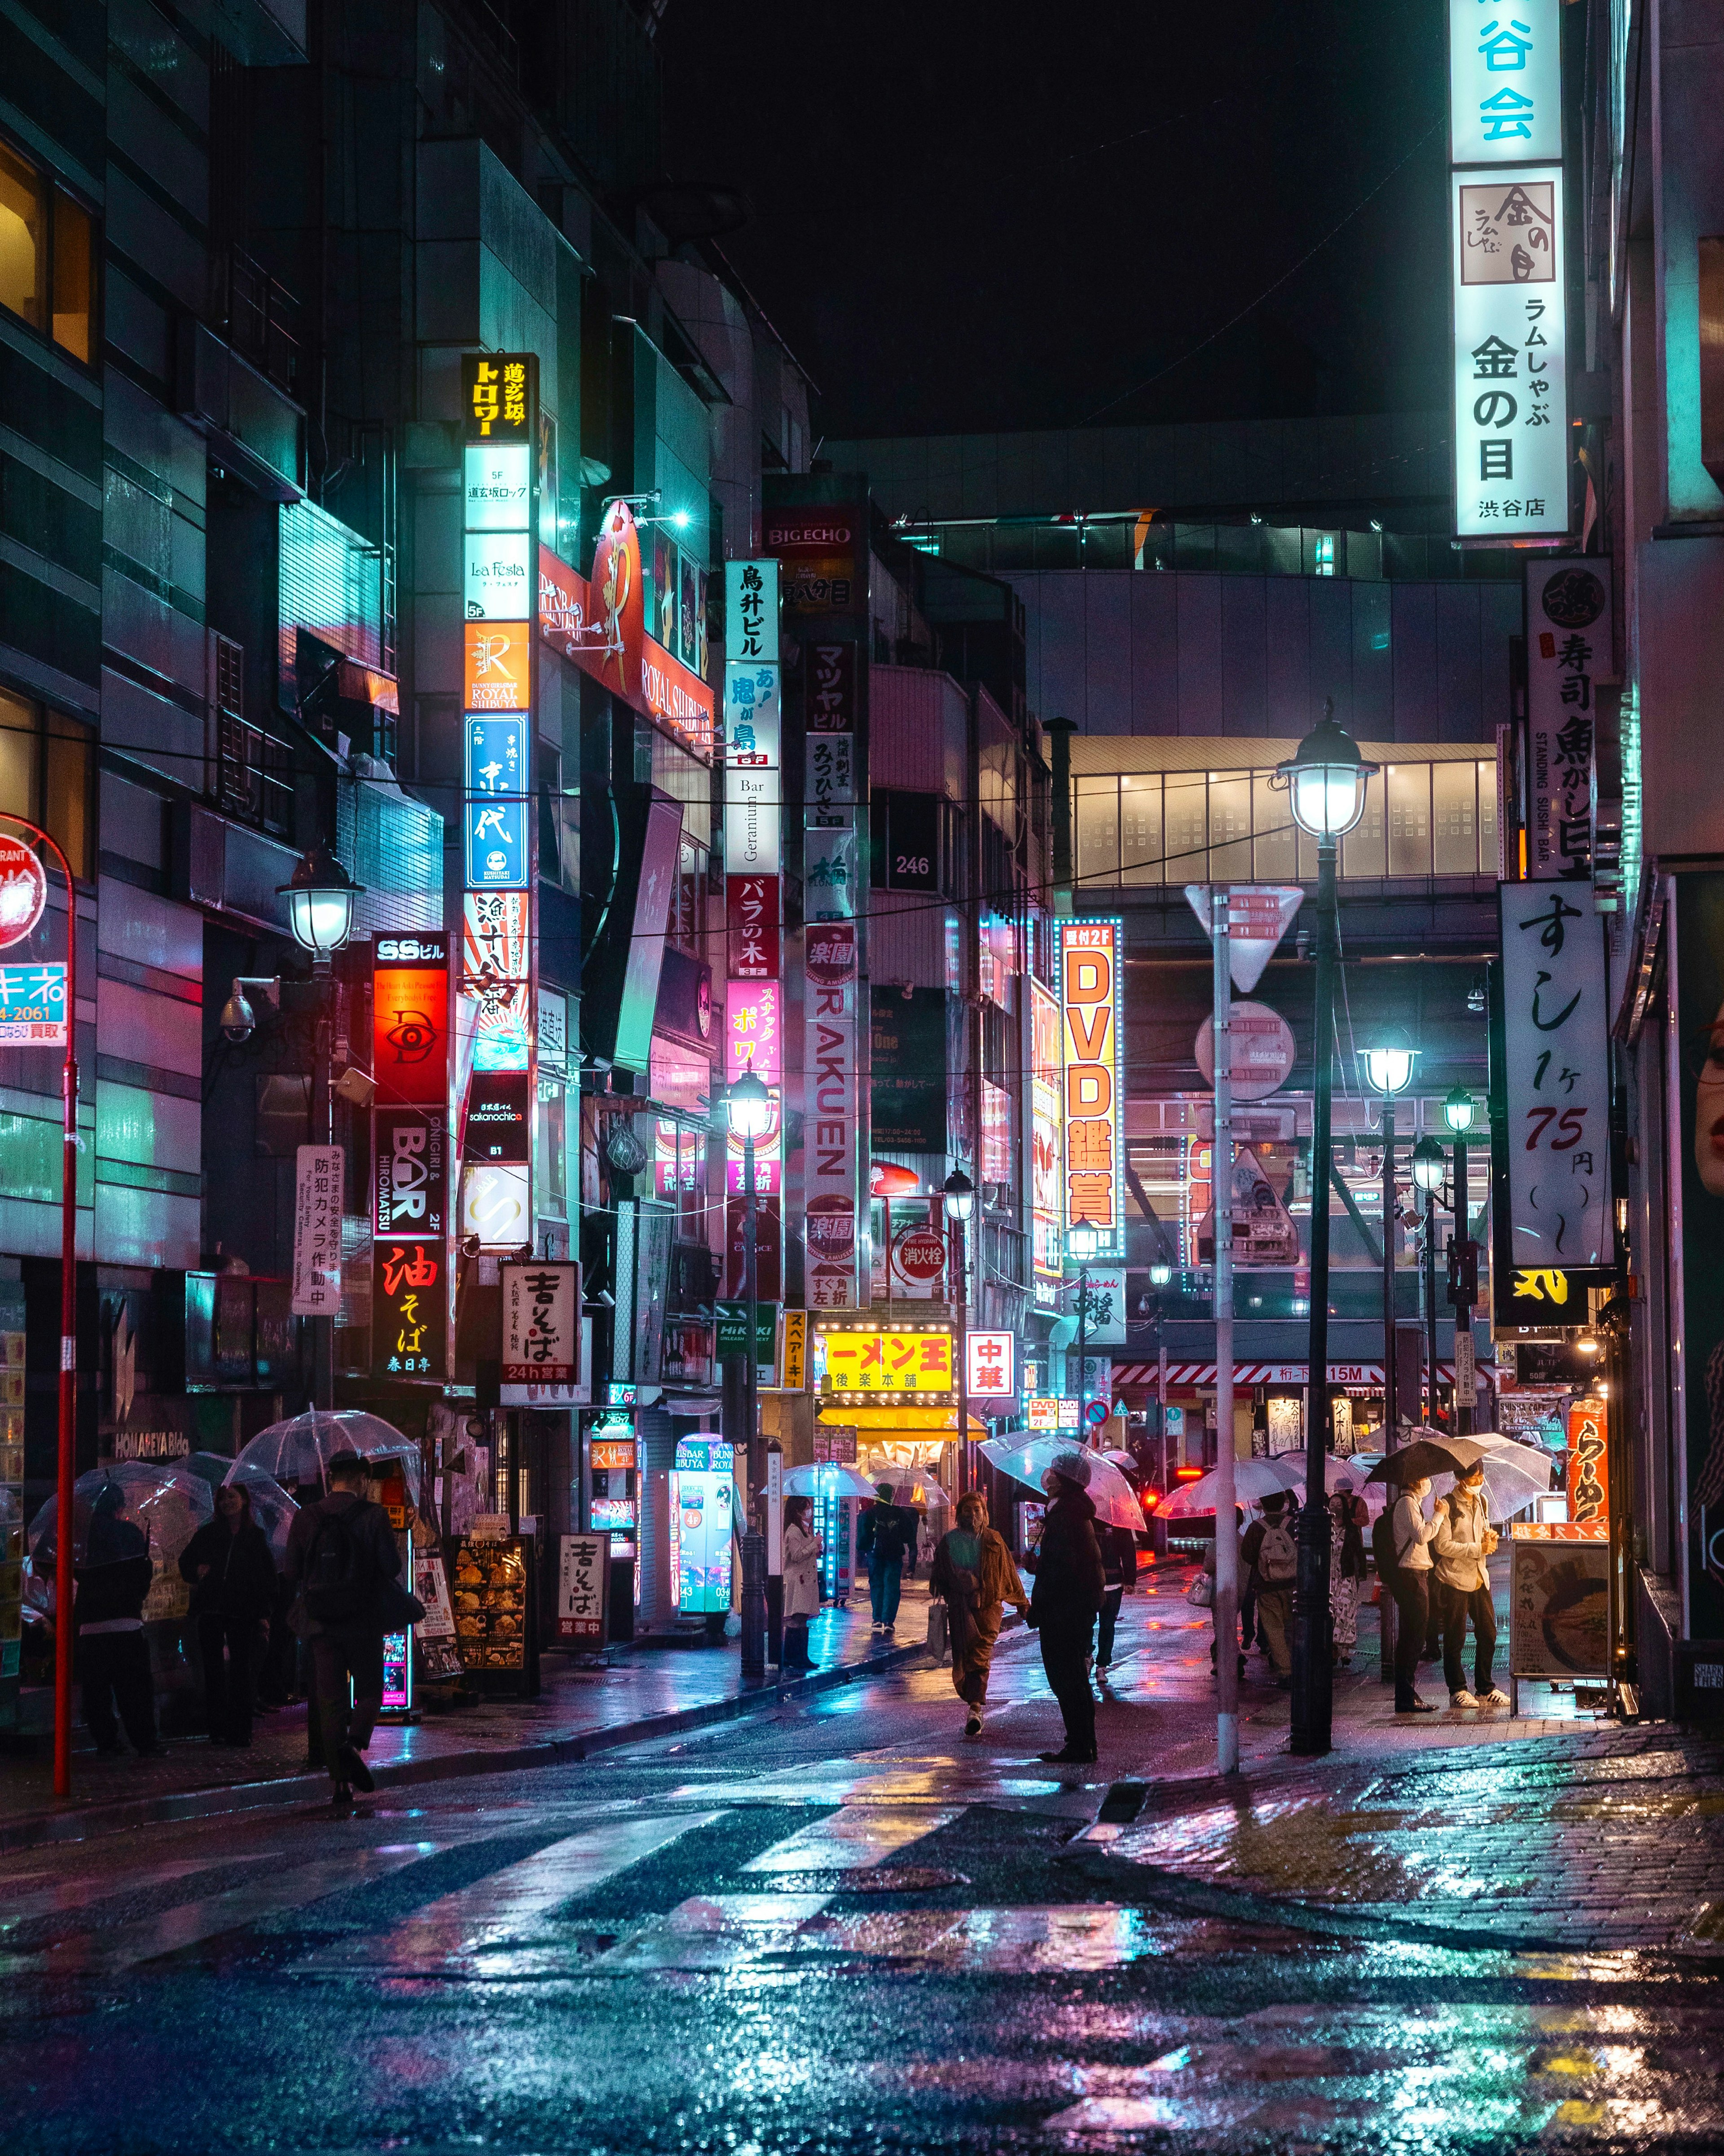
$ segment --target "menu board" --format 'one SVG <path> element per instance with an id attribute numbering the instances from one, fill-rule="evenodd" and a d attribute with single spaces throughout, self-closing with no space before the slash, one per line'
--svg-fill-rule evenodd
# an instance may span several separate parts
<path id="1" fill-rule="evenodd" d="M 450 1594 L 460 1658 L 469 1671 L 506 1671 L 522 1673 L 526 1671 L 528 1584 L 526 1553 L 519 1537 L 503 1540 L 464 1540 L 456 1543 Z"/>
<path id="2" fill-rule="evenodd" d="M 1608 1585 L 1610 1554 L 1608 1522 L 1513 1523 L 1511 1527 L 1510 1666 L 1512 1676 L 1564 1680 L 1605 1676 L 1609 1669 Z"/>

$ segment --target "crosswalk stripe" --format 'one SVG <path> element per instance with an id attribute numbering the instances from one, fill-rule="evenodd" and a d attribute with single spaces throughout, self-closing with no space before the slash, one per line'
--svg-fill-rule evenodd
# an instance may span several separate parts
<path id="1" fill-rule="evenodd" d="M 855 1803 L 805 1827 L 754 1857 L 742 1869 L 744 1872 L 798 1872 L 854 1870 L 871 1866 L 958 1818 L 965 1806 L 935 1809 Z"/>
<path id="2" fill-rule="evenodd" d="M 722 1811 L 618 1820 L 552 1843 L 519 1862 L 428 1904 L 387 1933 L 344 1943 L 308 1957 L 296 1965 L 301 1974 L 349 1972 L 361 1966 L 398 1975 L 498 1976 L 541 1972 L 536 1964 L 541 1948 L 568 1943 L 567 1933 L 552 1931 L 548 1922 L 562 1906 L 691 1832 L 712 1826 L 726 1816 Z"/>
<path id="3" fill-rule="evenodd" d="M 106 1899 L 136 1894 L 220 1868 L 261 1862 L 280 1856 L 279 1851 L 270 1850 L 240 1855 L 212 1852 L 205 1856 L 135 1869 L 89 1873 L 8 1901 L 0 1918 L 0 1938 L 28 1920 L 86 1909 Z"/>
<path id="4" fill-rule="evenodd" d="M 269 1879 L 189 1902 L 165 1912 L 105 1930 L 83 1933 L 38 1952 L 0 1955 L 0 1976 L 30 1975 L 40 1978 L 110 1975 L 360 1884 L 370 1884 L 449 1846 L 444 1842 L 423 1841 L 387 1849 L 359 1849 L 295 1867 Z"/>

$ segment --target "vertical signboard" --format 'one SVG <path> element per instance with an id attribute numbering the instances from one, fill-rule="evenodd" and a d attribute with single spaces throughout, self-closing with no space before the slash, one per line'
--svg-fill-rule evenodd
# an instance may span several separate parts
<path id="1" fill-rule="evenodd" d="M 1583 896 L 1578 905 L 1561 885 L 1526 882 L 1499 886 L 1504 1030 L 1504 1098 L 1510 1204 L 1510 1259 L 1515 1268 L 1540 1270 L 1594 1267 L 1611 1264 L 1614 1248 L 1609 1204 L 1609 1006 L 1603 926 Z"/>
<path id="2" fill-rule="evenodd" d="M 1063 1206 L 1062 1021 L 1060 1001 L 1033 976 L 1029 982 L 1031 1152 L 1030 1170 L 1032 1260 L 1037 1305 L 1054 1307 L 1064 1270 L 1061 1231 Z"/>
<path id="3" fill-rule="evenodd" d="M 337 1146 L 300 1145 L 296 1152 L 291 1306 L 294 1315 L 333 1317 L 338 1313 L 341 1295 L 341 1254 L 344 1149 Z"/>
<path id="4" fill-rule="evenodd" d="M 423 934 L 379 938 L 372 948 L 372 1072 L 377 1087 L 372 1110 L 372 1368 L 375 1375 L 435 1378 L 445 1375 L 449 1341 L 449 968 L 445 940 Z"/>
<path id="5" fill-rule="evenodd" d="M 1559 559 L 1530 561 L 1526 567 L 1527 772 L 1527 875 L 1533 879 L 1587 880 L 1591 868 L 1591 793 L 1594 749 L 1593 682 L 1599 673 L 1611 671 L 1612 643 L 1609 562 Z"/>
<path id="6" fill-rule="evenodd" d="M 1670 1330 L 1680 1352 L 1686 1529 L 1683 1583 L 1686 1637 L 1711 1640 L 1724 1636 L 1724 873 L 1707 871 L 1678 874 L 1668 948 L 1677 1033 L 1668 1081 L 1670 1102 L 1673 1199 L 1672 1238 L 1679 1244 L 1680 1306 Z"/>
<path id="7" fill-rule="evenodd" d="M 490 1247 L 529 1245 L 535 1240 L 531 1196 L 533 1076 L 533 624 L 537 606 L 536 450 L 539 430 L 537 358 L 531 353 L 463 354 L 464 583 L 463 769 L 464 895 L 459 972 L 460 1229 Z"/>
<path id="8" fill-rule="evenodd" d="M 510 1263 L 502 1265 L 503 1334 L 500 1399 L 502 1404 L 554 1406 L 579 1404 L 581 1368 L 580 1266 L 576 1263 Z"/>
<path id="9" fill-rule="evenodd" d="M 858 1011 L 856 931 L 853 921 L 810 922 L 805 930 L 804 1153 L 808 1299 L 812 1308 L 852 1307 L 859 1301 L 857 1194 L 860 1167 L 859 1023 Z"/>
<path id="10" fill-rule="evenodd" d="M 1065 1142 L 1064 1212 L 1066 1229 L 1082 1222 L 1095 1226 L 1099 1238 L 1097 1255 L 1124 1257 L 1121 1118 L 1117 1097 L 1118 962 L 1122 923 L 1111 920 L 1063 921 L 1059 927 L 1063 1034 Z"/>
<path id="11" fill-rule="evenodd" d="M 1462 538 L 1563 535 L 1569 526 L 1560 37 L 1558 0 L 1535 0 L 1508 8 L 1449 0 L 1451 283 L 1453 313 L 1455 532 Z"/>

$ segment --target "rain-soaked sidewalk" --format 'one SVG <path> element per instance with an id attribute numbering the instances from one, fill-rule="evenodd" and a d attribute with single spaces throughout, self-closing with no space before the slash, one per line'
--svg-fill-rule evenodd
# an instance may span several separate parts
<path id="1" fill-rule="evenodd" d="M 737 1645 L 635 1644 L 611 1650 L 603 1666 L 584 1667 L 561 1651 L 541 1655 L 541 1691 L 537 1699 L 479 1699 L 411 1722 L 381 1722 L 366 1755 L 380 1787 L 542 1764 L 743 1714 L 789 1694 L 806 1694 L 901 1666 L 922 1656 L 927 1627 L 926 1584 L 906 1582 L 894 1640 L 873 1634 L 866 1590 L 845 1609 L 827 1609 L 809 1625 L 813 1676 L 780 1686 L 774 1670 L 764 1686 L 743 1682 Z M 203 1735 L 167 1736 L 162 1756 L 99 1755 L 79 1718 L 74 1729 L 72 1799 L 55 1800 L 48 1739 L 0 1754 L 0 1850 L 165 1818 L 187 1817 L 326 1793 L 327 1776 L 307 1765 L 306 1709 L 300 1704 L 257 1714 L 251 1747 L 243 1752 L 213 1748 Z"/>

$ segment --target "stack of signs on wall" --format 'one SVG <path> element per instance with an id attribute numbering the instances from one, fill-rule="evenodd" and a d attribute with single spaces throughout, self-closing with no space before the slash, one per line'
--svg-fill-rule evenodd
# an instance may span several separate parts
<path id="1" fill-rule="evenodd" d="M 531 353 L 463 355 L 464 608 L 463 757 L 464 883 L 459 972 L 458 1094 L 461 1105 L 460 1233 L 491 1249 L 516 1249 L 534 1242 L 531 1176 L 533 1086 L 532 1047 L 533 710 L 536 543 L 537 360 Z"/>
<path id="2" fill-rule="evenodd" d="M 1586 880 L 1592 867 L 1592 785 L 1594 757 L 1594 681 L 1613 668 L 1609 561 L 1556 559 L 1528 562 L 1526 571 L 1527 746 L 1526 750 L 1526 873 L 1532 879 Z"/>
<path id="3" fill-rule="evenodd" d="M 1453 308 L 1455 532 L 1461 537 L 1501 539 L 1569 530 L 1560 0 L 1518 0 L 1513 10 L 1480 8 L 1477 0 L 1449 0 L 1451 279 Z"/>
<path id="4" fill-rule="evenodd" d="M 782 1136 L 784 1075 L 782 962 L 782 690 L 777 562 L 767 557 L 726 564 L 726 650 L 723 736 L 725 778 L 724 829 L 728 955 L 725 1028 L 726 1086 L 749 1072 L 766 1084 L 772 1105 L 769 1127 L 755 1142 L 757 1291 L 768 1301 L 779 1298 L 782 1235 Z M 742 1139 L 731 1136 L 726 1157 L 726 1276 L 731 1293 L 741 1293 L 747 1241 L 747 1159 Z"/>
<path id="5" fill-rule="evenodd" d="M 449 1253 L 449 1101 L 450 1078 L 448 948 L 443 935 L 421 933 L 378 937 L 372 947 L 372 1073 L 377 1086 L 372 1111 L 372 1369 L 380 1377 L 446 1378 L 451 1313 Z"/>

